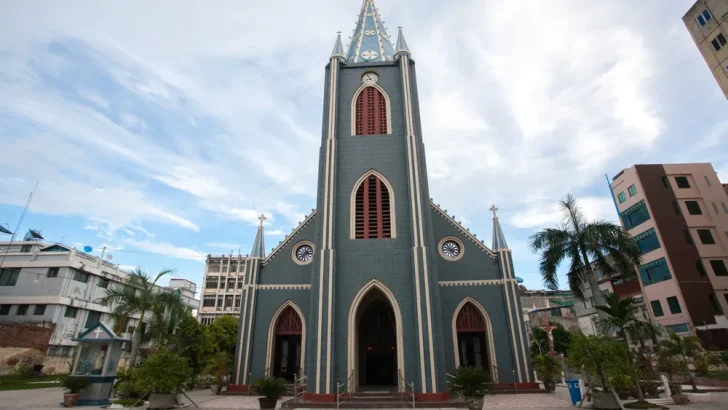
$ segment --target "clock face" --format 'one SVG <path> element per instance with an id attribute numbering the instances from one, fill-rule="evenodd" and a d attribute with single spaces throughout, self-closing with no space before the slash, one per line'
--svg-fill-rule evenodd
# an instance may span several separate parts
<path id="1" fill-rule="evenodd" d="M 378 76 L 377 74 L 372 72 L 367 72 L 369 73 L 365 73 L 362 78 L 362 81 L 366 83 L 376 83 L 378 80 Z"/>

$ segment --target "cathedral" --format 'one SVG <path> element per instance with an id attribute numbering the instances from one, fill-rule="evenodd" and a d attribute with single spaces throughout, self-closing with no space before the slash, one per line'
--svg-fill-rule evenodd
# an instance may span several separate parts
<path id="1" fill-rule="evenodd" d="M 232 384 L 247 386 L 262 375 L 289 379 L 306 375 L 308 399 L 333 402 L 340 382 L 357 391 L 386 388 L 396 391 L 402 380 L 413 384 L 420 400 L 436 400 L 447 397 L 448 375 L 461 365 L 487 369 L 493 381 L 530 383 L 534 380 L 512 258 L 493 206 L 493 242 L 490 248 L 430 199 L 415 64 L 401 28 L 393 45 L 373 0 L 364 0 L 350 45 L 345 51 L 339 34 L 325 70 L 324 101 L 316 209 L 283 241 L 266 256 L 262 219 L 246 267 L 240 315 L 240 328 Z"/>

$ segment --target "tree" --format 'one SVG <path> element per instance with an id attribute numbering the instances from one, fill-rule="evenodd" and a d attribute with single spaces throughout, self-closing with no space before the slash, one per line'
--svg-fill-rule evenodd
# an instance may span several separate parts
<path id="1" fill-rule="evenodd" d="M 614 397 L 618 402 L 618 398 L 610 381 L 619 378 L 626 374 L 634 374 L 629 358 L 630 352 L 624 344 L 607 338 L 601 335 L 585 335 L 580 332 L 572 332 L 571 336 L 572 340 L 567 363 L 574 368 L 583 370 L 599 380 L 604 392 L 612 391 Z"/>
<path id="2" fill-rule="evenodd" d="M 571 334 L 559 323 L 555 323 L 552 332 L 554 343 L 554 350 L 566 356 L 568 355 L 568 351 L 571 341 Z M 531 353 L 532 357 L 544 354 L 548 351 L 548 342 L 547 333 L 541 327 L 535 326 L 532 329 L 532 334 Z"/>
<path id="3" fill-rule="evenodd" d="M 176 333 L 173 338 L 175 351 L 188 360 L 188 363 L 193 370 L 195 374 L 199 374 L 202 368 L 204 362 L 206 345 L 207 340 L 204 329 L 192 315 L 184 315 L 181 319 Z"/>
<path id="4" fill-rule="evenodd" d="M 163 315 L 184 312 L 186 308 L 178 297 L 170 290 L 158 287 L 156 283 L 162 276 L 174 274 L 172 269 L 164 269 L 152 277 L 138 267 L 128 273 L 128 277 L 124 285 L 113 285 L 106 289 L 105 295 L 101 300 L 103 304 L 110 304 L 115 315 L 122 316 L 140 315 L 139 324 L 134 331 L 130 361 L 130 367 L 133 367 L 136 363 L 142 338 L 142 327 L 146 313 L 151 311 L 153 315 Z"/>
<path id="5" fill-rule="evenodd" d="M 697 337 L 693 336 L 682 338 L 673 332 L 669 332 L 668 339 L 662 342 L 661 346 L 661 350 L 672 356 L 677 356 L 682 362 L 686 370 L 688 367 L 688 358 L 696 358 L 701 352 L 702 348 Z M 687 372 L 693 391 L 698 391 L 692 372 Z"/>
<path id="6" fill-rule="evenodd" d="M 221 316 L 213 321 L 206 329 L 206 332 L 208 356 L 212 356 L 220 352 L 227 352 L 232 358 L 235 354 L 235 348 L 237 343 L 238 333 L 238 319 L 232 316 Z"/>
<path id="7" fill-rule="evenodd" d="M 556 228 L 545 229 L 529 237 L 529 245 L 534 252 L 541 252 L 540 269 L 544 283 L 550 287 L 558 286 L 557 268 L 565 261 L 569 261 L 570 269 L 567 277 L 571 291 L 578 300 L 585 300 L 582 286 L 585 282 L 589 284 L 595 305 L 603 305 L 604 302 L 595 273 L 597 269 L 607 277 L 613 276 L 620 271 L 624 274 L 629 271 L 631 266 L 640 264 L 641 253 L 629 234 L 622 227 L 606 221 L 590 221 L 583 215 L 575 198 L 569 194 L 559 204 L 564 222 Z"/>

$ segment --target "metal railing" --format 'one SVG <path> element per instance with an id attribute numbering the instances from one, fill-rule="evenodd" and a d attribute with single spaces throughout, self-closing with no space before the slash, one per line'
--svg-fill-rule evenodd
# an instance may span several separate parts
<path id="1" fill-rule="evenodd" d="M 448 391 L 454 391 L 456 395 L 455 400 L 455 402 L 465 402 L 465 397 L 459 385 L 454 382 L 455 376 L 452 375 L 448 373 L 447 374 Z"/>
<path id="2" fill-rule="evenodd" d="M 355 369 L 352 369 L 348 378 L 345 382 L 337 384 L 336 408 L 339 409 L 342 401 L 341 399 L 348 391 L 348 401 L 351 402 L 353 394 L 353 385 L 354 381 L 353 377 Z M 346 386 L 346 390 L 342 392 L 340 391 L 342 386 Z"/>
<path id="3" fill-rule="evenodd" d="M 513 380 L 512 384 L 513 384 L 515 390 L 515 394 L 518 394 L 518 381 L 516 378 L 515 370 L 514 370 L 510 373 L 494 365 L 493 366 L 494 374 L 499 381 L 499 377 L 496 376 L 500 373 L 508 375 Z"/>
<path id="4" fill-rule="evenodd" d="M 414 388 L 414 382 L 407 383 L 402 375 L 401 368 L 398 371 L 398 388 L 402 403 L 403 408 L 407 405 L 411 405 L 411 409 L 415 409 L 416 405 L 416 396 Z M 407 392 L 407 387 L 409 387 L 411 391 Z"/>
<path id="5" fill-rule="evenodd" d="M 297 403 L 299 402 L 299 397 L 302 397 L 307 390 L 307 376 L 305 375 L 300 376 L 299 378 L 297 374 L 294 377 L 294 402 Z"/>

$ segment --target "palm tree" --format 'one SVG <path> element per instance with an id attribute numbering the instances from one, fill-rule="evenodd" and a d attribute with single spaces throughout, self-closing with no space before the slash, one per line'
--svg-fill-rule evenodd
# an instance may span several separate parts
<path id="1" fill-rule="evenodd" d="M 164 269 L 152 277 L 140 268 L 136 268 L 130 272 L 125 284 L 112 286 L 106 289 L 106 295 L 100 300 L 105 304 L 111 304 L 114 314 L 118 316 L 140 315 L 139 324 L 134 331 L 130 361 L 130 368 L 135 365 L 142 339 L 142 326 L 147 312 L 151 312 L 154 319 L 159 319 L 172 312 L 181 312 L 186 309 L 180 299 L 170 290 L 158 287 L 156 283 L 162 276 L 174 274 L 174 270 Z"/>
<path id="2" fill-rule="evenodd" d="M 571 291 L 577 299 L 584 300 L 583 283 L 589 284 L 595 305 L 604 305 L 604 300 L 594 271 L 599 270 L 604 275 L 608 277 L 629 272 L 631 266 L 640 264 L 641 253 L 629 234 L 622 227 L 610 222 L 597 220 L 590 221 L 583 215 L 575 198 L 568 194 L 559 204 L 563 217 L 563 222 L 556 228 L 547 228 L 529 237 L 529 245 L 534 252 L 541 251 L 540 268 L 544 283 L 550 287 L 558 286 L 557 269 L 562 262 L 569 261 L 570 268 L 567 277 Z"/>
<path id="3" fill-rule="evenodd" d="M 688 362 L 687 358 L 693 358 L 697 356 L 702 349 L 698 338 L 694 336 L 685 337 L 685 338 L 679 336 L 673 332 L 669 332 L 668 339 L 661 343 L 661 349 L 665 351 L 672 356 L 679 356 L 683 363 L 684 369 L 688 369 Z M 687 372 L 693 391 L 698 391 L 698 389 L 692 373 L 688 370 Z"/>
<path id="4" fill-rule="evenodd" d="M 638 320 L 627 326 L 626 331 L 630 338 L 638 343 L 642 352 L 646 352 L 646 342 L 650 340 L 657 345 L 659 342 L 659 338 L 663 336 L 664 334 L 663 330 L 658 327 L 652 321 L 646 320 L 647 321 Z"/>

